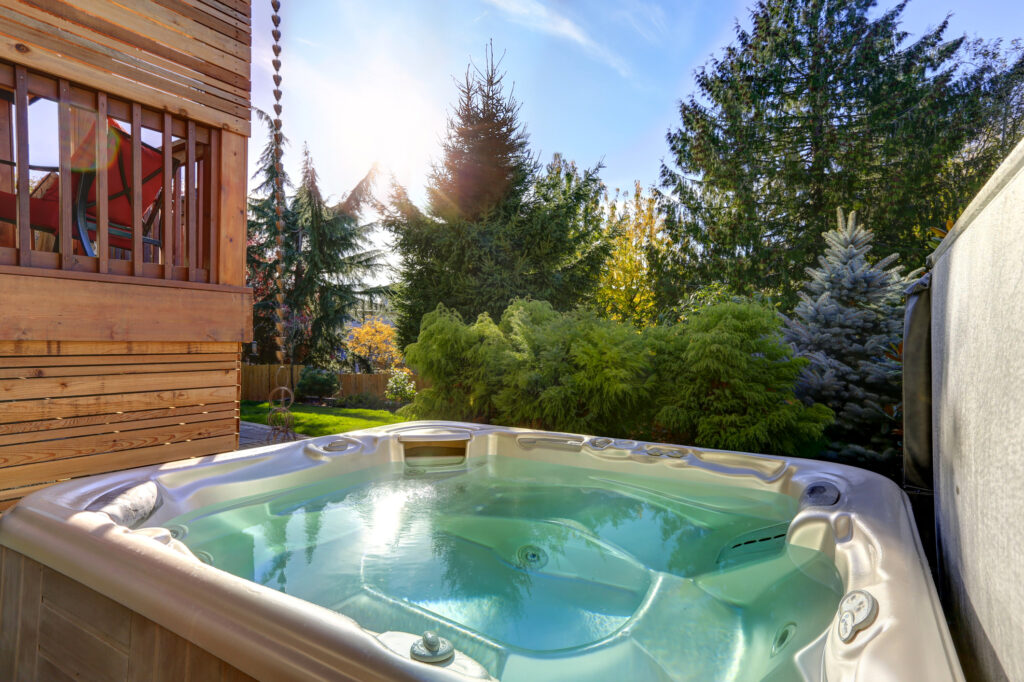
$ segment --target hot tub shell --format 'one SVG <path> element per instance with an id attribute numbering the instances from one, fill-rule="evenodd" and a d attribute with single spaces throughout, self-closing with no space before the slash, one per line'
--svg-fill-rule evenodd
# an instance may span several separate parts
<path id="1" fill-rule="evenodd" d="M 829 463 L 651 443 L 450 422 L 413 422 L 70 481 L 33 493 L 0 518 L 0 538 L 6 565 L 13 559 L 36 562 L 117 603 L 230 666 L 257 679 L 448 680 L 489 679 L 486 669 L 461 652 L 446 667 L 411 661 L 407 652 L 414 633 L 372 633 L 343 615 L 224 572 L 199 561 L 159 524 L 187 511 L 237 496 L 289 487 L 388 462 L 408 462 L 423 446 L 464 446 L 466 458 L 509 456 L 605 471 L 664 476 L 778 492 L 802 501 L 785 542 L 823 552 L 834 561 L 846 593 L 863 590 L 877 602 L 877 612 L 848 643 L 840 639 L 838 611 L 830 627 L 795 656 L 798 668 L 807 682 L 869 682 L 918 679 L 939 682 L 963 679 L 904 493 L 890 480 L 863 470 Z M 840 495 L 831 506 L 806 494 L 810 485 L 832 484 Z M 17 622 L 18 600 L 9 586 L 3 593 L 3 622 Z M 0 657 L 32 658 L 17 650 L 19 638 L 9 634 L 0 643 Z"/>

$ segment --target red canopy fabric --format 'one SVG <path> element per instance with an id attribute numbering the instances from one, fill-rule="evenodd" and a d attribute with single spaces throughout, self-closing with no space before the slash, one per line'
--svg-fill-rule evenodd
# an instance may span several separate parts
<path id="1" fill-rule="evenodd" d="M 132 175 L 131 152 L 131 138 L 114 119 L 108 118 L 108 134 L 107 155 L 109 163 L 106 170 L 108 187 L 108 214 L 110 222 L 126 228 L 131 228 L 133 218 L 130 196 Z M 142 206 L 144 211 L 153 204 L 162 187 L 162 152 L 141 144 L 142 171 Z M 75 192 L 83 172 L 95 168 L 95 142 L 96 126 L 93 125 L 77 150 L 72 153 L 73 183 Z M 88 197 L 87 216 L 96 220 L 96 182 L 92 183 Z M 55 182 L 44 194 L 42 198 L 49 201 L 59 201 L 59 190 Z"/>
<path id="2" fill-rule="evenodd" d="M 131 184 L 132 175 L 131 154 L 131 136 L 113 119 L 108 119 L 108 164 L 106 170 L 108 189 L 108 215 L 110 224 L 130 231 L 132 227 Z M 30 222 L 32 226 L 44 229 L 55 234 L 59 231 L 59 182 L 49 182 L 41 197 L 30 197 Z M 144 213 L 155 201 L 162 187 L 162 152 L 142 144 L 141 148 L 142 168 L 142 205 Z M 84 172 L 95 170 L 95 141 L 96 127 L 94 123 L 77 149 L 72 151 L 72 197 L 76 197 Z M 0 221 L 14 223 L 17 215 L 17 198 L 15 194 L 0 191 Z M 89 188 L 86 216 L 92 220 L 96 220 L 96 181 Z M 110 234 L 110 244 L 117 248 L 132 249 L 132 239 Z M 90 229 L 89 236 L 95 239 L 95 229 Z"/>

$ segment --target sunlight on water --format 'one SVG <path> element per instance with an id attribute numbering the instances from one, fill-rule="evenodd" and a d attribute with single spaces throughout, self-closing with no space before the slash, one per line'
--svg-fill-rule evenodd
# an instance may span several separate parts
<path id="1" fill-rule="evenodd" d="M 436 629 L 502 680 L 589 679 L 719 680 L 758 680 L 773 672 L 780 680 L 796 674 L 792 655 L 828 627 L 843 588 L 834 566 L 822 554 L 784 544 L 785 528 L 797 510 L 792 498 L 765 491 L 693 483 L 670 478 L 624 475 L 495 456 L 458 470 L 405 472 L 400 464 L 371 469 L 246 501 L 200 509 L 170 522 L 188 529 L 182 540 L 195 552 L 206 551 L 218 568 L 348 615 L 372 631 Z M 777 633 L 787 632 L 781 651 Z"/>

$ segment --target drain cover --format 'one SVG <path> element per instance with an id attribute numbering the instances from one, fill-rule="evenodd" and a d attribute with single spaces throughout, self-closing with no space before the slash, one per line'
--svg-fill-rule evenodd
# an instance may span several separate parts
<path id="1" fill-rule="evenodd" d="M 542 548 L 532 545 L 524 545 L 518 549 L 516 556 L 518 565 L 525 569 L 537 569 L 543 567 L 548 562 L 548 555 Z"/>

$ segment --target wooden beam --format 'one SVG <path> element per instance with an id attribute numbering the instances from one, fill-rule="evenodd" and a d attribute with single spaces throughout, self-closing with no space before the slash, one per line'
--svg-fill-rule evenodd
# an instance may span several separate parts
<path id="1" fill-rule="evenodd" d="M 221 131 L 220 136 L 218 210 L 218 265 L 216 269 L 219 283 L 240 286 L 245 286 L 246 241 L 247 153 L 247 138 L 228 131 Z"/>
<path id="2" fill-rule="evenodd" d="M 132 219 L 132 268 L 134 276 L 141 276 L 143 268 L 143 239 L 142 172 L 141 140 L 142 136 L 141 107 L 138 103 L 132 103 L 131 132 L 131 197 Z"/>
<path id="3" fill-rule="evenodd" d="M 174 260 L 174 243 L 172 227 L 173 186 L 172 179 L 173 160 L 172 155 L 172 117 L 165 111 L 162 122 L 162 184 L 161 195 L 162 199 L 161 214 L 161 225 L 164 268 L 164 278 L 169 279 L 173 278 Z"/>
<path id="4" fill-rule="evenodd" d="M 218 235 L 220 202 L 219 193 L 221 186 L 220 177 L 221 135 L 219 130 L 213 129 L 211 133 L 211 141 L 207 148 L 209 152 L 205 161 L 206 173 L 205 177 L 206 183 L 204 191 L 206 212 L 204 218 L 207 234 L 208 243 L 209 283 L 219 282 L 218 270 L 219 264 L 219 240 Z"/>
<path id="5" fill-rule="evenodd" d="M 10 445 L 0 445 L 0 469 L 6 472 L 7 468 L 88 455 L 96 455 L 107 452 L 130 450 L 183 441 L 230 435 L 235 432 L 234 413 L 219 415 L 217 419 L 183 423 L 172 423 L 167 425 L 136 429 L 127 424 L 123 430 L 112 433 L 78 436 L 26 443 L 17 443 Z"/>
<path id="6" fill-rule="evenodd" d="M 196 405 L 91 415 L 60 419 L 0 424 L 0 442 L 7 444 L 15 442 L 31 442 L 63 437 L 67 435 L 87 435 L 91 433 L 103 433 L 130 427 L 133 424 L 147 423 L 151 425 L 159 425 L 165 423 L 183 423 L 189 420 L 201 420 L 203 416 L 226 412 L 237 412 L 237 402 L 226 402 L 209 405 Z M 128 422 L 130 426 L 121 426 Z"/>
<path id="7" fill-rule="evenodd" d="M 14 133 L 14 118 L 12 104 L 5 101 L 0 101 L 0 159 L 13 162 L 15 158 Z M 0 192 L 15 193 L 15 167 L 0 163 Z M 17 243 L 16 232 L 16 225 L 0 223 L 0 247 L 7 248 L 15 248 Z"/>
<path id="8" fill-rule="evenodd" d="M 67 80 L 60 79 L 58 99 L 58 132 L 59 166 L 58 178 L 59 190 L 59 250 L 61 257 L 61 268 L 70 269 L 74 262 L 72 234 L 73 229 L 72 208 L 73 203 L 71 170 L 72 138 L 71 121 L 70 86 Z"/>
<path id="9" fill-rule="evenodd" d="M 16 36 L 8 35 L 6 24 L 0 23 L 0 59 L 27 64 L 43 72 L 57 74 L 80 83 L 85 86 L 141 102 L 158 109 L 172 111 L 177 115 L 208 124 L 233 130 L 245 135 L 249 135 L 250 125 L 248 119 L 148 86 L 109 70 L 97 68 L 35 45 L 28 46 Z"/>
<path id="10" fill-rule="evenodd" d="M 189 288 L 141 286 L 83 279 L 71 287 L 59 278 L 18 276 L 0 273 L 0 297 L 6 309 L 19 311 L 18 316 L 0 315 L 0 340 L 56 339 L 75 341 L 107 340 L 112 341 L 221 341 L 246 342 L 252 339 L 252 299 L 250 293 L 236 293 Z"/>
<path id="11" fill-rule="evenodd" d="M 34 367 L 12 367 L 0 366 L 0 379 L 29 379 L 78 376 L 113 375 L 214 370 L 234 370 L 236 365 L 232 360 L 221 362 L 210 362 L 133 364 L 121 366 L 101 365 Z"/>
<path id="12" fill-rule="evenodd" d="M 236 388 L 232 386 L 192 389 L 162 390 L 114 395 L 102 395 L 17 401 L 5 405 L 0 414 L 0 424 L 53 419 L 67 419 L 92 415 L 175 407 L 189 405 L 231 402 L 236 399 Z"/>
<path id="13" fill-rule="evenodd" d="M 188 255 L 189 281 L 196 281 L 195 272 L 201 265 L 197 262 L 197 242 L 196 223 L 197 211 L 196 200 L 197 196 L 196 171 L 195 123 L 188 120 L 187 125 L 186 150 L 185 183 L 184 201 L 185 205 L 185 227 Z"/>
<path id="14" fill-rule="evenodd" d="M 215 437 L 97 455 L 4 468 L 4 484 L 11 487 L 33 484 L 43 481 L 50 481 L 174 461 L 185 458 L 229 451 L 234 442 L 234 435 L 224 435 Z"/>
<path id="15" fill-rule="evenodd" d="M 9 372 L 19 368 L 39 369 L 68 367 L 72 368 L 95 367 L 95 373 L 123 373 L 139 365 L 162 365 L 168 367 L 196 363 L 227 363 L 235 360 L 235 353 L 208 353 L 148 354 L 69 355 L 4 357 L 0 360 L 0 372 Z M 94 348 L 110 349 L 103 346 L 95 346 Z"/>
<path id="16" fill-rule="evenodd" d="M 67 270 L 58 270 L 50 272 L 36 267 L 36 260 L 46 260 L 45 268 L 55 269 L 58 265 L 57 260 L 59 254 L 35 251 L 32 269 L 26 269 L 0 264 L 0 274 L 9 274 L 27 277 L 46 277 L 66 279 L 77 279 L 101 282 L 123 283 L 139 286 L 153 286 L 183 289 L 199 289 L 211 291 L 242 293 L 252 293 L 249 288 L 226 285 L 182 281 L 187 274 L 183 268 L 177 268 L 174 281 L 159 279 L 159 264 L 144 264 L 144 278 L 131 277 L 130 269 L 123 266 L 131 264 L 126 261 L 111 260 L 109 264 L 112 270 L 123 269 L 123 274 L 119 273 L 103 275 L 85 271 Z"/>
<path id="17" fill-rule="evenodd" d="M 106 375 L 78 377 L 72 381 L 62 377 L 31 379 L 0 379 L 0 400 L 27 400 L 130 392 L 135 391 L 171 390 L 234 385 L 237 378 L 232 370 L 217 370 L 215 371 L 158 373 L 135 375 Z"/>
<path id="18" fill-rule="evenodd" d="M 95 135 L 96 148 L 95 155 L 95 173 L 97 220 L 98 272 L 104 274 L 108 272 L 109 248 L 109 192 L 107 170 L 109 164 L 108 151 L 108 102 L 106 93 L 99 92 L 97 96 L 97 117 Z"/>
<path id="19" fill-rule="evenodd" d="M 0 357 L 53 356 L 73 356 L 96 355 L 110 356 L 118 354 L 130 355 L 171 354 L 180 355 L 233 353 L 239 350 L 237 342 L 137 342 L 81 341 L 40 341 L 0 340 Z"/>
<path id="20" fill-rule="evenodd" d="M 15 157 L 13 104 L 3 101 L 0 105 L 0 158 L 9 161 L 14 161 Z M 7 165 L 0 165 L 0 191 L 11 193 L 15 192 L 15 169 Z M 4 240 L 0 239 L 0 244 Z"/>
<path id="21" fill-rule="evenodd" d="M 27 70 L 22 66 L 15 66 L 15 112 L 17 143 L 17 186 L 16 190 L 17 200 L 17 223 L 19 258 L 19 266 L 26 267 L 32 265 L 32 241 L 30 225 L 30 188 L 28 117 L 28 95 Z"/>

